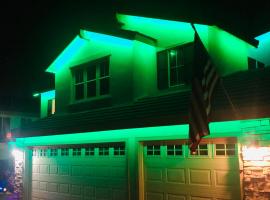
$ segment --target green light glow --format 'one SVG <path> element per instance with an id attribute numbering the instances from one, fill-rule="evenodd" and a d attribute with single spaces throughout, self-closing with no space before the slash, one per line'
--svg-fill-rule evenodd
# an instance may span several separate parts
<path id="1" fill-rule="evenodd" d="M 90 132 L 69 134 L 61 135 L 43 136 L 23 138 L 17 138 L 16 142 L 20 146 L 31 146 L 50 145 L 71 144 L 103 142 L 111 142 L 124 141 L 130 138 L 137 138 L 139 141 L 156 140 L 188 139 L 188 124 L 184 125 L 178 125 L 166 126 L 154 127 L 136 128 L 116 130 L 112 130 L 96 132 Z M 245 138 L 247 134 L 246 130 L 252 127 L 256 134 L 263 134 L 270 131 L 270 118 L 265 118 L 261 119 L 241 120 L 236 121 L 232 121 L 216 122 L 210 123 L 210 130 L 211 134 L 205 138 L 237 137 L 240 138 L 242 137 Z M 270 136 L 266 136 L 269 138 Z"/>
<path id="2" fill-rule="evenodd" d="M 34 92 L 33 97 L 37 97 L 41 94 L 39 93 L 35 93 Z"/>
<path id="3" fill-rule="evenodd" d="M 190 24 L 190 23 L 181 22 L 175 21 L 150 18 L 134 16 L 121 14 L 117 14 L 118 21 L 124 24 L 122 27 L 123 29 L 128 30 L 136 31 L 148 36 L 157 40 L 157 46 L 162 48 L 166 47 L 175 46 L 175 45 L 189 42 L 193 41 L 194 32 Z"/>
<path id="4" fill-rule="evenodd" d="M 52 90 L 48 91 L 41 93 L 41 98 L 50 99 L 56 98 L 55 97 L 55 90 Z"/>
<path id="5" fill-rule="evenodd" d="M 270 32 L 267 32 L 263 34 L 256 37 L 254 38 L 257 40 L 261 41 L 266 40 L 270 40 Z"/>
<path id="6" fill-rule="evenodd" d="M 101 41 L 108 44 L 113 43 L 117 45 L 125 45 L 130 46 L 132 44 L 132 40 L 130 40 L 114 36 L 99 33 L 83 30 L 80 31 L 82 37 L 85 39 L 90 40 L 88 41 L 95 40 Z"/>

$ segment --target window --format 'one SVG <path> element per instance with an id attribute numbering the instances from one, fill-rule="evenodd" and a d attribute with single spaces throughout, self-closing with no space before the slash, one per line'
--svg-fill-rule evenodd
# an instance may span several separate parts
<path id="1" fill-rule="evenodd" d="M 196 150 L 195 154 L 191 154 L 191 155 L 206 156 L 208 155 L 208 145 L 206 144 L 202 144 L 198 145 L 198 146 Z"/>
<path id="2" fill-rule="evenodd" d="M 182 156 L 183 154 L 182 145 L 167 145 L 167 155 L 170 156 Z"/>
<path id="3" fill-rule="evenodd" d="M 89 63 L 90 64 L 85 64 L 77 69 L 74 69 L 74 99 L 76 100 L 80 100 L 98 96 L 106 95 L 109 94 L 110 79 L 109 72 L 109 57 L 108 57 Z"/>
<path id="4" fill-rule="evenodd" d="M 81 156 L 81 148 L 73 148 L 73 156 Z"/>
<path id="5" fill-rule="evenodd" d="M 121 155 L 125 155 L 125 146 L 123 145 L 119 146 L 115 146 L 114 149 L 114 155 L 117 156 Z"/>
<path id="6" fill-rule="evenodd" d="M 99 155 L 102 156 L 109 155 L 109 147 L 99 147 Z"/>
<path id="7" fill-rule="evenodd" d="M 47 116 L 53 115 L 55 112 L 55 99 L 49 99 L 48 102 L 47 112 Z"/>
<path id="8" fill-rule="evenodd" d="M 215 155 L 218 156 L 234 156 L 236 153 L 235 148 L 235 144 L 216 144 L 215 147 Z"/>
<path id="9" fill-rule="evenodd" d="M 8 117 L 1 117 L 0 120 L 0 135 L 3 137 L 5 137 L 6 133 L 10 131 L 10 118 Z"/>
<path id="10" fill-rule="evenodd" d="M 61 156 L 69 156 L 69 149 L 67 148 L 62 148 L 61 151 Z"/>
<path id="11" fill-rule="evenodd" d="M 249 70 L 262 69 L 265 67 L 265 64 L 252 58 L 248 57 L 248 68 Z"/>
<path id="12" fill-rule="evenodd" d="M 157 70 L 158 88 L 161 89 L 171 88 L 177 86 L 182 85 L 190 81 L 191 72 L 193 59 L 193 43 L 190 43 L 170 49 L 165 50 L 157 53 Z"/>
<path id="13" fill-rule="evenodd" d="M 40 149 L 40 151 L 39 151 L 41 158 L 43 155 L 43 157 L 47 156 L 47 149 Z"/>
<path id="14" fill-rule="evenodd" d="M 148 145 L 147 148 L 147 155 L 149 156 L 160 155 L 160 145 Z"/>
<path id="15" fill-rule="evenodd" d="M 32 154 L 32 156 L 38 156 L 38 150 L 37 149 L 33 149 Z"/>
<path id="16" fill-rule="evenodd" d="M 50 149 L 50 156 L 57 156 L 58 155 L 58 151 L 57 150 L 59 149 Z"/>
<path id="17" fill-rule="evenodd" d="M 95 148 L 93 147 L 87 147 L 89 148 L 85 148 L 85 156 L 94 156 L 95 152 L 94 153 Z"/>

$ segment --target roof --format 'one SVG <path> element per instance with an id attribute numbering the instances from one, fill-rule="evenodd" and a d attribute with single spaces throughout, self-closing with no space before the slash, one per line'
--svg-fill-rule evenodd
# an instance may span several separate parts
<path id="1" fill-rule="evenodd" d="M 190 90 L 184 91 L 177 91 L 169 94 L 138 99 L 131 104 L 108 107 L 77 113 L 73 113 L 66 115 L 56 115 L 36 121 L 26 127 L 22 127 L 19 137 L 38 135 L 48 135 L 74 133 L 133 128 L 169 125 L 188 124 L 188 111 L 190 95 Z M 239 72 L 223 78 L 222 83 L 220 82 L 213 97 L 213 101 L 212 113 L 210 119 L 212 121 L 222 121 L 242 119 L 250 119 L 266 117 L 270 117 L 270 94 L 269 90 L 270 86 L 270 67 L 264 69 Z"/>

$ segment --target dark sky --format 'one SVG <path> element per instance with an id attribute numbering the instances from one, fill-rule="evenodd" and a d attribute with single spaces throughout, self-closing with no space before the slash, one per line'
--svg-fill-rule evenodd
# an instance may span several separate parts
<path id="1" fill-rule="evenodd" d="M 194 21 L 217 24 L 227 30 L 232 30 L 237 34 L 244 38 L 265 32 L 270 30 L 269 16 L 268 13 L 270 7 L 263 2 L 252 5 L 246 1 L 246 4 L 241 5 L 216 2 L 215 4 L 210 4 L 205 1 L 176 1 L 164 1 L 160 2 L 147 0 L 143 1 L 129 1 L 112 0 L 66 1 L 54 0 L 56 1 L 9 1 L 0 4 L 1 44 L 0 65 L 1 69 L 0 82 L 0 96 L 30 97 L 34 91 L 43 91 L 53 86 L 53 80 L 51 74 L 43 72 L 79 31 L 80 28 L 97 29 L 112 29 L 117 27 L 114 17 L 115 12 L 117 11 L 140 15 L 183 19 L 183 21 Z"/>

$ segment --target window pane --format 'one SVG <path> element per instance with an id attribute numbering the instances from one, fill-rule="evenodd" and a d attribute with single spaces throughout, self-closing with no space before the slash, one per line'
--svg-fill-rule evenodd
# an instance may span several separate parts
<path id="1" fill-rule="evenodd" d="M 169 52 L 169 56 L 170 68 L 176 66 L 177 64 L 176 59 L 177 61 L 177 51 L 175 50 L 170 50 Z"/>
<path id="2" fill-rule="evenodd" d="M 231 156 L 235 155 L 235 150 L 227 150 L 226 152 L 228 156 Z"/>
<path id="3" fill-rule="evenodd" d="M 96 96 L 96 81 L 91 81 L 87 83 L 87 97 L 92 97 Z"/>
<path id="4" fill-rule="evenodd" d="M 100 63 L 100 77 L 109 76 L 109 59 L 108 59 L 104 60 L 104 61 Z"/>
<path id="5" fill-rule="evenodd" d="M 177 85 L 177 70 L 178 69 L 174 68 L 170 70 L 170 85 L 172 86 Z"/>
<path id="6" fill-rule="evenodd" d="M 235 148 L 235 144 L 226 144 L 226 148 L 229 149 L 230 149 L 234 150 Z"/>
<path id="7" fill-rule="evenodd" d="M 91 80 L 96 79 L 96 66 L 92 66 L 88 68 L 87 71 L 87 80 Z"/>
<path id="8" fill-rule="evenodd" d="M 200 155 L 208 155 L 208 151 L 206 150 L 200 150 Z"/>
<path id="9" fill-rule="evenodd" d="M 216 149 L 225 149 L 225 145 L 223 144 L 216 144 Z"/>
<path id="10" fill-rule="evenodd" d="M 109 78 L 104 78 L 100 80 L 100 95 L 109 94 Z"/>
<path id="11" fill-rule="evenodd" d="M 216 155 L 223 155 L 224 157 L 225 153 L 225 150 L 216 150 Z"/>
<path id="12" fill-rule="evenodd" d="M 82 83 L 83 81 L 83 71 L 81 68 L 80 70 L 76 70 L 75 73 L 75 83 Z"/>
<path id="13" fill-rule="evenodd" d="M 75 85 L 75 99 L 78 100 L 85 98 L 84 97 L 84 86 L 83 88 L 84 84 L 78 84 L 80 85 Z"/>

